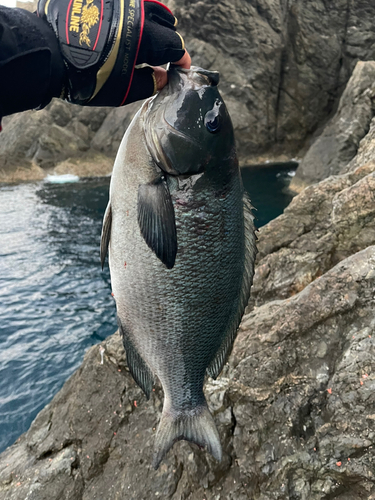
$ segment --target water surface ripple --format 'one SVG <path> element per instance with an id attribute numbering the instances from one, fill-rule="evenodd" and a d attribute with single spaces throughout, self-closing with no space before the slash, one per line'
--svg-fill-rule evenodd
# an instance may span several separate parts
<path id="1" fill-rule="evenodd" d="M 27 184 L 0 187 L 0 420 L 0 451 L 14 442 L 20 434 L 26 430 L 37 414 L 61 387 L 64 382 L 80 364 L 85 350 L 116 330 L 115 310 L 110 288 L 108 267 L 103 274 L 100 267 L 98 243 L 100 238 L 102 216 L 108 199 L 108 180 L 96 181 L 66 185 L 38 184 Z"/>

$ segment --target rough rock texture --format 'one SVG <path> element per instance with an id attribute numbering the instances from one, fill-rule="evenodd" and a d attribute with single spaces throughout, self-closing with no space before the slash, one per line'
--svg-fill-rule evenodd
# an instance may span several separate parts
<path id="1" fill-rule="evenodd" d="M 179 29 L 184 36 L 194 64 L 221 71 L 221 89 L 233 119 L 241 162 L 245 163 L 266 157 L 271 158 L 282 154 L 295 155 L 317 129 L 324 123 L 334 110 L 357 61 L 375 60 L 375 3 L 370 0 L 224 0 L 167 0 L 180 21 Z M 133 106 L 110 112 L 99 108 L 86 108 L 82 111 L 77 107 L 53 103 L 45 112 L 22 115 L 13 118 L 12 130 L 8 134 L 6 121 L 0 140 L 0 172 L 20 167 L 20 161 L 45 168 L 71 157 L 80 156 L 93 148 L 113 159 L 124 131 L 134 113 Z"/>
<path id="2" fill-rule="evenodd" d="M 0 460 L 0 497 L 4 500 L 102 500 L 163 498 L 168 499 L 279 499 L 329 500 L 370 499 L 375 496 L 375 315 L 375 247 L 371 246 L 343 261 L 292 298 L 268 303 L 245 316 L 230 363 L 220 380 L 207 384 L 206 392 L 218 426 L 224 450 L 224 457 L 221 465 L 196 447 L 185 442 L 176 444 L 158 471 L 152 470 L 151 463 L 154 434 L 162 403 L 161 391 L 157 389 L 148 403 L 127 371 L 120 339 L 117 333 L 102 344 L 105 349 L 104 364 L 100 364 L 99 346 L 91 347 L 82 365 L 49 405 L 39 414 L 28 432 L 2 454 Z"/>
<path id="3" fill-rule="evenodd" d="M 362 141 L 357 155 L 348 165 L 344 174 L 331 177 L 306 189 L 295 198 L 284 214 L 259 231 L 259 255 L 249 313 L 244 317 L 230 361 L 217 381 L 207 381 L 206 395 L 218 427 L 224 451 L 223 461 L 219 464 L 197 447 L 185 442 L 177 443 L 157 472 L 151 466 L 154 433 L 161 412 L 163 396 L 158 386 L 148 402 L 130 376 L 118 333 L 104 341 L 104 364 L 100 363 L 100 346 L 90 348 L 81 367 L 36 419 L 28 432 L 0 455 L 0 500 L 109 500 L 163 498 L 177 500 L 334 500 L 375 500 L 375 196 L 375 122 L 373 118 L 368 134 Z"/>
<path id="4" fill-rule="evenodd" d="M 40 111 L 29 111 L 8 117 L 3 120 L 3 130 L 0 136 L 0 182 L 15 182 L 24 180 L 41 179 L 45 177 L 47 173 L 70 173 L 82 176 L 89 176 L 106 175 L 111 173 L 114 158 L 119 144 L 130 121 L 139 107 L 138 103 L 119 109 L 80 107 L 55 99 L 48 107 Z M 110 113 L 111 132 L 106 133 L 107 125 L 103 125 L 107 119 Z M 122 116 L 117 121 L 113 119 Z"/>
<path id="5" fill-rule="evenodd" d="M 375 13 L 375 4 L 370 0 L 287 0 L 174 0 L 169 3 L 181 21 L 180 27 L 195 62 L 209 68 L 218 69 L 222 76 L 221 89 L 228 104 L 234 123 L 241 154 L 244 159 L 279 145 L 285 150 L 296 151 L 306 139 L 332 112 L 358 60 L 370 60 L 375 58 L 375 27 L 373 21 Z"/>
<path id="6" fill-rule="evenodd" d="M 366 247 L 375 244 L 375 119 L 373 119 L 367 136 L 362 140 L 357 155 L 345 168 L 346 174 L 330 177 L 319 183 L 308 187 L 293 199 L 282 215 L 261 229 L 258 245 L 259 250 L 251 300 L 251 305 L 260 305 L 269 300 L 283 299 L 301 291 L 308 284 L 334 266 L 341 260 Z"/>
<path id="7" fill-rule="evenodd" d="M 259 244 L 258 264 L 255 275 L 251 301 L 257 306 L 268 300 L 282 299 L 297 293 L 316 278 L 320 276 L 344 258 L 375 243 L 375 161 L 357 168 L 353 173 L 330 177 L 326 180 L 307 188 L 299 195 L 294 198 L 282 215 L 261 229 Z"/>
<path id="8" fill-rule="evenodd" d="M 348 163 L 356 155 L 361 139 L 366 136 L 372 119 L 375 113 L 375 61 L 368 62 L 358 62 L 339 103 L 338 111 L 308 151 L 299 166 L 296 175 L 293 179 L 290 188 L 297 191 L 306 186 L 322 180 L 329 176 L 341 173 Z"/>

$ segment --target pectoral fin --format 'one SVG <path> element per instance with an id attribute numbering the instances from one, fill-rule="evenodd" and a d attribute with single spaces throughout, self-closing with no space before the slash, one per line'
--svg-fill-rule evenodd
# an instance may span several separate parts
<path id="1" fill-rule="evenodd" d="M 109 202 L 106 209 L 103 220 L 102 232 L 101 237 L 100 254 L 102 270 L 104 268 L 104 264 L 108 249 L 110 239 L 112 220 L 112 214 L 110 202 Z"/>
<path id="2" fill-rule="evenodd" d="M 138 195 L 138 221 L 141 233 L 147 244 L 156 255 L 165 265 L 169 269 L 173 268 L 175 262 L 177 251 L 177 238 L 174 209 L 167 184 L 164 178 L 160 177 L 153 182 L 148 184 L 143 184 L 139 186 Z"/>

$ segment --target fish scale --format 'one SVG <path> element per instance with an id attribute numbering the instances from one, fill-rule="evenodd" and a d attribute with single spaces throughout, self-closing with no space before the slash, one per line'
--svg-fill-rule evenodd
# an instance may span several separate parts
<path id="1" fill-rule="evenodd" d="M 203 391 L 204 380 L 207 372 L 216 378 L 230 352 L 250 291 L 256 249 L 252 213 L 244 192 L 235 154 L 232 125 L 224 107 L 221 116 L 228 133 L 219 140 L 207 133 L 202 122 L 197 136 L 187 137 L 188 147 L 179 158 L 175 141 L 184 140 L 185 126 L 175 136 L 169 123 L 165 129 L 172 137 L 163 135 L 165 123 L 168 119 L 168 106 L 178 102 L 178 109 L 173 109 L 173 116 L 185 120 L 184 99 L 195 99 L 194 92 L 198 93 L 198 116 L 204 117 L 202 106 L 207 106 L 206 115 L 220 108 L 219 94 L 209 78 L 203 78 L 197 70 L 184 73 L 170 73 L 170 89 L 144 104 L 128 128 L 119 150 L 112 175 L 109 204 L 104 221 L 102 241 L 102 260 L 108 246 L 112 285 L 120 328 L 131 373 L 148 396 L 156 375 L 164 390 L 164 407 L 155 442 L 154 467 L 158 466 L 164 455 L 177 439 L 186 439 L 206 447 L 217 459 L 221 459 L 221 447 L 215 424 L 208 410 Z M 168 155 L 169 140 L 173 145 L 172 157 L 181 161 L 171 167 L 165 157 L 161 166 L 159 155 Z M 196 157 L 204 166 L 191 163 L 182 165 L 196 144 L 200 145 Z M 183 170 L 183 175 L 169 175 L 168 168 Z M 159 138 L 161 142 L 153 149 L 152 143 Z M 203 132 L 204 138 L 203 147 L 199 140 Z M 207 159 L 200 157 L 207 149 Z M 223 153 L 218 159 L 215 155 L 219 150 Z M 174 77 L 179 85 L 173 87 Z"/>

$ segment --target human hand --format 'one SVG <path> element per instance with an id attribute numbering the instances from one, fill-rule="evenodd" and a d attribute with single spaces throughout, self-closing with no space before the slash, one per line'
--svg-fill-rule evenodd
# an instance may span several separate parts
<path id="1" fill-rule="evenodd" d="M 152 69 L 148 68 L 135 69 L 132 83 L 127 101 L 131 101 L 145 98 L 160 90 L 167 84 L 168 80 L 167 71 L 159 66 L 170 62 L 184 68 L 189 69 L 191 65 L 191 59 L 181 36 L 176 30 L 177 20 L 169 9 L 164 5 L 159 2 L 151 0 L 144 1 L 144 27 L 139 51 L 136 63 L 138 65 L 145 63 L 149 64 Z"/>
<path id="2" fill-rule="evenodd" d="M 148 97 L 167 84 L 167 73 L 160 65 L 171 62 L 190 69 L 191 59 L 185 48 L 183 39 L 176 30 L 177 20 L 166 6 L 155 0 L 38 0 L 38 15 L 49 22 L 58 40 L 62 57 L 66 68 L 66 74 L 63 97 L 76 104 L 98 106 L 119 106 Z"/>

